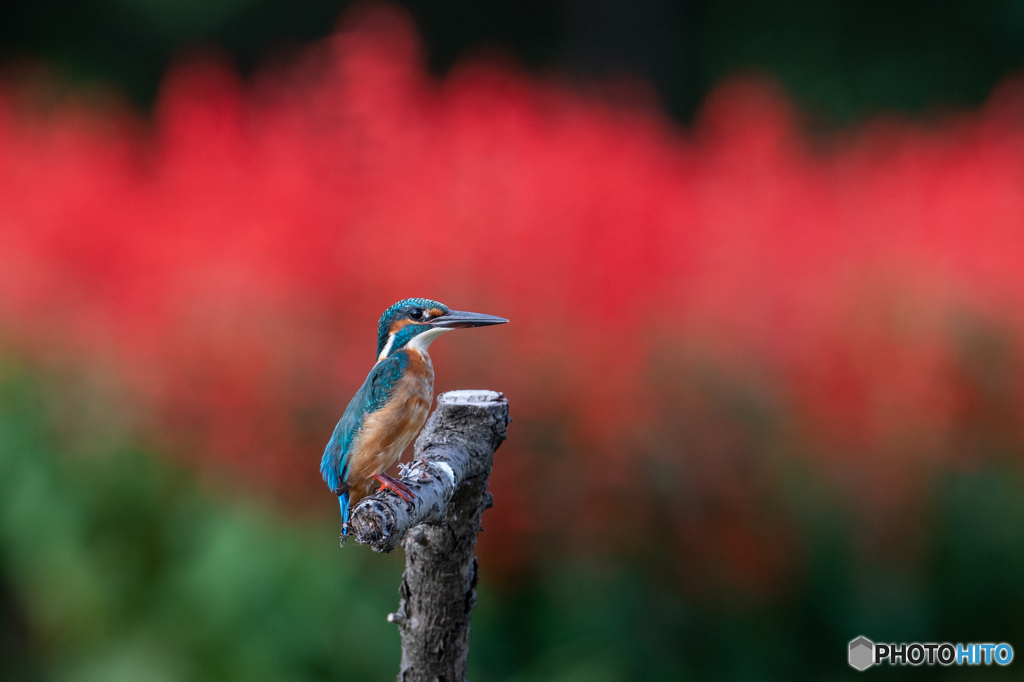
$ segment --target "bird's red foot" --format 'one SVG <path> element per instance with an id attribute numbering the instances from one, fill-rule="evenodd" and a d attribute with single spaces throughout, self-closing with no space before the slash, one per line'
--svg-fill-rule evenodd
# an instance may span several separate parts
<path id="1" fill-rule="evenodd" d="M 412 491 L 403 483 L 384 473 L 372 476 L 381 484 L 380 489 L 389 489 L 393 491 L 402 499 L 407 502 L 411 502 L 415 497 Z"/>

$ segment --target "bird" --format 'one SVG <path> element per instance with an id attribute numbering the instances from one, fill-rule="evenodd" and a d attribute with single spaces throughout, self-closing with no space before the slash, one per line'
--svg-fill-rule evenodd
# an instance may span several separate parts
<path id="1" fill-rule="evenodd" d="M 370 493 L 375 481 L 407 502 L 416 497 L 405 484 L 384 473 L 415 438 L 425 424 L 433 398 L 434 372 L 428 348 L 437 337 L 451 330 L 508 323 L 508 319 L 491 315 L 452 310 L 438 301 L 424 298 L 406 298 L 385 309 L 378 323 L 376 363 L 340 418 L 325 449 L 320 466 L 321 475 L 332 492 L 338 496 L 342 520 L 340 543 L 343 547 L 349 530 L 349 513 L 358 501 Z"/>

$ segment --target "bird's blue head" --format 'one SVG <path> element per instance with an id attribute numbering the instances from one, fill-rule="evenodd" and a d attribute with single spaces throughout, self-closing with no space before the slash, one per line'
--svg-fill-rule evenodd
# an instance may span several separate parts
<path id="1" fill-rule="evenodd" d="M 386 358 L 395 352 L 404 348 L 412 348 L 424 352 L 432 341 L 443 332 L 455 329 L 484 326 L 507 323 L 508 319 L 484 314 L 454 311 L 438 301 L 421 298 L 410 298 L 395 303 L 384 312 L 379 321 L 377 354 L 378 362 Z"/>

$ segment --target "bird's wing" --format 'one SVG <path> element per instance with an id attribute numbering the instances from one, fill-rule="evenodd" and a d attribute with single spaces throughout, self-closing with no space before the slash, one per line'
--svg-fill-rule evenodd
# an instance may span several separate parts
<path id="1" fill-rule="evenodd" d="M 362 426 L 366 415 L 380 409 L 386 404 L 398 381 L 403 375 L 409 363 L 408 354 L 401 350 L 375 365 L 362 385 L 352 399 L 338 423 L 326 448 L 322 460 L 320 469 L 323 477 L 332 491 L 338 491 L 340 486 L 347 482 L 348 466 L 348 455 L 356 434 Z"/>

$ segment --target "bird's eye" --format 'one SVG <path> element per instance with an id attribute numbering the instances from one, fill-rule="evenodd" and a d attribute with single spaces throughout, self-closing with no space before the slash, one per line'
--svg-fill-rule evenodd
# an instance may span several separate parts
<path id="1" fill-rule="evenodd" d="M 409 313 L 409 317 L 414 320 L 420 320 L 423 316 L 423 311 L 417 308 L 413 308 Z"/>

